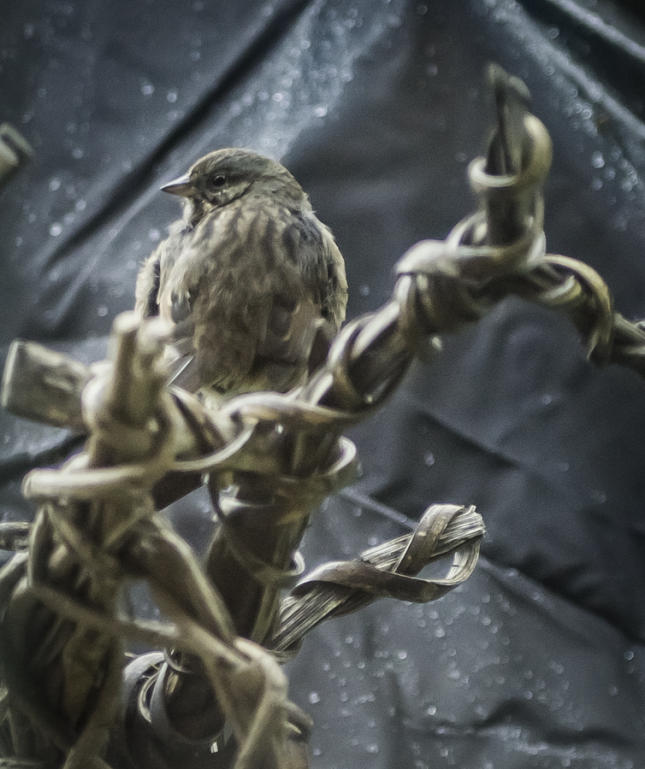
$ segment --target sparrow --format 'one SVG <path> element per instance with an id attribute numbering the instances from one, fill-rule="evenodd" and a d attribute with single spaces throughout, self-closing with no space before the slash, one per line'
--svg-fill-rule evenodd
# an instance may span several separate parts
<path id="1" fill-rule="evenodd" d="M 213 151 L 196 161 L 186 174 L 162 186 L 163 191 L 182 197 L 184 215 L 170 226 L 168 235 L 143 264 L 137 277 L 135 310 L 141 318 L 159 316 L 172 324 L 171 353 L 172 383 L 194 392 L 206 389 L 227 395 L 258 390 L 286 391 L 305 382 L 313 350 L 321 334 L 328 341 L 338 330 L 345 317 L 348 289 L 343 258 L 329 228 L 316 217 L 306 193 L 288 170 L 277 161 L 245 149 L 227 148 Z"/>

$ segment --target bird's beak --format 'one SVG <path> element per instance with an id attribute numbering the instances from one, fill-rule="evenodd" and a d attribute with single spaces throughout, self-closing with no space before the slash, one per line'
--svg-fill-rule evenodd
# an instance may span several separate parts
<path id="1" fill-rule="evenodd" d="M 194 193 L 195 189 L 191 181 L 188 173 L 161 186 L 161 190 L 168 193 L 181 196 L 188 197 Z"/>

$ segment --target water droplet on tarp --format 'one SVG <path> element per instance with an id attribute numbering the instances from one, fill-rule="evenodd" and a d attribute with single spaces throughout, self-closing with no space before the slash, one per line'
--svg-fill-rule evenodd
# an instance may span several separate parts
<path id="1" fill-rule="evenodd" d="M 605 160 L 603 154 L 599 151 L 594 151 L 591 157 L 591 163 L 592 167 L 596 169 L 602 169 L 605 165 Z"/>
<path id="2" fill-rule="evenodd" d="M 436 461 L 436 459 L 435 455 L 431 452 L 426 452 L 424 455 L 423 459 L 424 463 L 427 467 L 431 467 L 435 465 Z"/>

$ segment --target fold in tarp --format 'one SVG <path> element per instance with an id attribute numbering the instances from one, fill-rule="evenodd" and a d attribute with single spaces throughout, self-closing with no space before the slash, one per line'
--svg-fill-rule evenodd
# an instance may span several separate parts
<path id="1" fill-rule="evenodd" d="M 17 336 L 38 340 L 86 361 L 101 359 L 112 317 L 133 305 L 135 272 L 179 211 L 157 188 L 210 148 L 245 145 L 282 159 L 308 191 L 318 214 L 334 231 L 347 262 L 351 317 L 380 306 L 393 289 L 393 264 L 406 249 L 422 237 L 442 238 L 475 205 L 466 180 L 467 161 L 482 151 L 493 114 L 482 76 L 491 59 L 525 80 L 532 93 L 532 110 L 545 122 L 554 142 L 554 159 L 546 190 L 546 235 L 549 250 L 585 260 L 607 279 L 618 310 L 630 318 L 645 317 L 645 102 L 645 18 L 638 3 L 575 0 L 424 0 L 173 2 L 169 0 L 25 0 L 5 6 L 0 31 L 0 120 L 16 125 L 35 149 L 35 158 L 0 193 L 2 351 Z M 645 762 L 645 558 L 645 448 L 645 383 L 625 368 L 594 369 L 564 317 L 517 300 L 502 301 L 482 322 L 444 338 L 444 353 L 414 369 L 384 410 L 353 432 L 365 471 L 356 486 L 322 507 L 305 539 L 308 565 L 346 557 L 404 530 L 393 518 L 417 519 L 430 502 L 475 503 L 488 525 L 481 564 L 469 582 L 437 603 L 418 607 L 387 601 L 316 628 L 288 668 L 292 695 L 314 718 L 312 766 L 318 769 L 418 769 L 456 765 L 473 769 L 635 769 Z M 20 479 L 31 466 L 58 462 L 72 448 L 67 434 L 0 414 L 1 513 L 18 520 L 34 513 L 19 495 Z M 185 537 L 202 540 L 211 520 L 201 496 L 177 504 L 172 517 Z"/>

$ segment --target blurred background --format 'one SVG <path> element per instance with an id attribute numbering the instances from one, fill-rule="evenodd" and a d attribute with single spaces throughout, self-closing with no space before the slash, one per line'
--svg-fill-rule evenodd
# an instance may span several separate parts
<path id="1" fill-rule="evenodd" d="M 0 347 L 3 358 L 14 337 L 35 339 L 87 362 L 102 359 L 113 316 L 133 306 L 135 273 L 178 213 L 177 201 L 159 192 L 159 185 L 182 172 L 202 153 L 221 146 L 247 146 L 283 160 L 308 192 L 319 217 L 330 225 L 346 258 L 350 292 L 349 318 L 378 307 L 391 295 L 395 260 L 419 238 L 442 238 L 475 205 L 465 178 L 468 161 L 484 150 L 493 112 L 484 83 L 484 66 L 492 60 L 525 80 L 554 142 L 554 161 L 545 193 L 548 250 L 585 260 L 600 272 L 613 292 L 617 309 L 629 318 L 645 317 L 645 14 L 640 4 L 602 0 L 273 0 L 183 0 L 23 0 L 5 5 L 0 30 L 0 120 L 15 125 L 34 147 L 34 159 L 0 191 Z M 385 601 L 314 630 L 289 668 L 292 697 L 314 717 L 313 769 L 421 769 L 454 766 L 476 769 L 637 769 L 645 762 L 645 473 L 645 383 L 625 368 L 594 369 L 565 318 L 518 300 L 507 300 L 477 325 L 444 337 L 444 352 L 427 365 L 418 364 L 383 411 L 351 433 L 362 456 L 363 474 L 355 486 L 329 500 L 318 513 L 304 543 L 308 566 L 346 556 L 400 533 L 432 502 L 476 503 L 488 526 L 479 568 L 466 584 L 435 604 L 414 606 Z M 20 497 L 20 482 L 27 469 L 60 461 L 71 447 L 69 435 L 1 413 L 0 423 L 0 511 L 5 520 L 30 518 L 34 511 Z M 180 532 L 195 543 L 211 528 L 207 500 L 197 493 L 171 512 Z"/>

